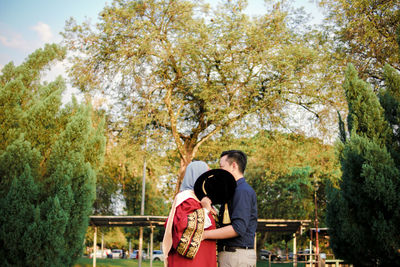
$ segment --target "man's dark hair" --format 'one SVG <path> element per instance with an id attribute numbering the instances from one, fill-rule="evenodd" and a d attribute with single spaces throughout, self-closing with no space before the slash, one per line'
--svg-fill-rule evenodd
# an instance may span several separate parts
<path id="1" fill-rule="evenodd" d="M 220 158 L 221 158 L 226 155 L 227 155 L 227 161 L 231 164 L 233 163 L 231 162 L 236 162 L 237 165 L 238 163 L 239 171 L 242 173 L 244 173 L 247 163 L 247 157 L 245 153 L 239 150 L 230 150 L 222 152 Z"/>

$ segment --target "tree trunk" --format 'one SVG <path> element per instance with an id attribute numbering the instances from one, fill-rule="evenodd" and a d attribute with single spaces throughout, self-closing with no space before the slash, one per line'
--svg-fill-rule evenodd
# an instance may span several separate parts
<path id="1" fill-rule="evenodd" d="M 204 129 L 199 128 L 192 136 L 188 137 L 180 137 L 184 142 L 183 144 L 181 143 L 177 133 L 173 135 L 176 136 L 176 143 L 178 147 L 178 151 L 180 158 L 180 168 L 178 172 L 178 177 L 176 185 L 175 195 L 178 193 L 184 177 L 187 165 L 192 161 L 196 154 L 201 144 L 207 140 L 210 137 L 222 128 L 219 126 L 205 136 L 198 140 L 199 135 Z"/>
<path id="2" fill-rule="evenodd" d="M 180 163 L 180 168 L 178 172 L 178 177 L 176 185 L 175 194 L 176 195 L 179 191 L 185 174 L 186 168 L 190 162 L 191 162 L 195 155 L 194 154 L 193 149 L 189 149 L 191 150 L 186 150 L 182 158 L 181 156 Z"/>
<path id="3" fill-rule="evenodd" d="M 264 248 L 264 245 L 266 241 L 268 236 L 268 232 L 261 232 L 259 239 L 258 237 L 257 240 L 256 246 L 257 250 L 257 258 L 260 259 L 260 250 Z"/>

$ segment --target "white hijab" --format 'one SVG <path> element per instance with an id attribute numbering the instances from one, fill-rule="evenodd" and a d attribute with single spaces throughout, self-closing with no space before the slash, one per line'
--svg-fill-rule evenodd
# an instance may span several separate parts
<path id="1" fill-rule="evenodd" d="M 209 169 L 207 164 L 205 162 L 201 161 L 194 161 L 189 164 L 186 169 L 185 173 L 180 189 L 180 191 L 188 190 L 192 190 L 194 189 L 194 185 L 198 177 Z"/>

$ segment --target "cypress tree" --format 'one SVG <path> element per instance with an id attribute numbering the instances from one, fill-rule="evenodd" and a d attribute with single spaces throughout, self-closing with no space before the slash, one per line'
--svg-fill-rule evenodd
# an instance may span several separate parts
<path id="1" fill-rule="evenodd" d="M 327 217 L 327 224 L 330 229 L 330 244 L 336 256 L 345 260 L 357 266 L 395 266 L 400 265 L 400 229 L 400 214 L 399 210 L 400 202 L 400 178 L 399 163 L 394 153 L 398 150 L 398 144 L 395 140 L 396 126 L 399 118 L 396 112 L 389 112 L 388 107 L 395 103 L 395 95 L 399 93 L 399 87 L 382 92 L 381 103 L 369 84 L 359 79 L 354 67 L 350 65 L 347 70 L 344 85 L 349 108 L 348 121 L 349 140 L 343 139 L 343 127 L 341 127 L 341 140 L 340 159 L 342 171 L 342 179 L 338 188 L 330 187 L 328 194 Z M 387 75 L 400 75 L 393 72 Z M 390 114 L 392 118 L 388 119 Z"/>
<path id="2" fill-rule="evenodd" d="M 75 100 L 62 108 L 61 95 L 65 88 L 65 84 L 61 76 L 51 83 L 41 82 L 41 74 L 55 61 L 65 58 L 65 50 L 56 45 L 47 45 L 42 49 L 36 50 L 21 66 L 14 66 L 11 62 L 3 68 L 0 80 L 0 134 L 2 138 L 0 142 L 0 248 L 0 256 L 4 266 L 70 266 L 81 255 L 83 242 L 95 195 L 96 171 L 100 166 L 104 152 L 105 139 L 103 132 L 104 123 L 89 105 L 80 104 Z"/>
<path id="3" fill-rule="evenodd" d="M 400 106 L 400 76 L 396 70 L 389 65 L 385 65 L 384 70 L 384 77 L 385 81 L 384 85 L 379 94 L 379 99 L 381 104 L 384 109 L 384 114 L 385 118 L 388 122 L 393 132 L 393 139 L 387 143 L 387 147 L 391 152 L 392 155 L 398 166 L 400 166 Z"/>
<path id="4" fill-rule="evenodd" d="M 346 71 L 345 75 L 344 88 L 349 110 L 347 121 L 350 134 L 356 134 L 371 139 L 380 144 L 385 144 L 391 137 L 391 130 L 387 122 L 384 117 L 384 111 L 379 102 L 378 98 L 373 91 L 370 85 L 364 81 L 358 78 L 358 74 L 354 66 L 350 64 Z"/>

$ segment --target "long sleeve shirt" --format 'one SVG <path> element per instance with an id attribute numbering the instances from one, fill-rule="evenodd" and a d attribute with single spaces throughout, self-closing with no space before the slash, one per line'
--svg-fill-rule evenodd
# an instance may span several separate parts
<path id="1" fill-rule="evenodd" d="M 229 214 L 232 222 L 232 226 L 235 231 L 239 236 L 234 238 L 218 240 L 218 245 L 232 246 L 241 247 L 254 247 L 254 242 L 255 234 L 257 226 L 257 200 L 255 192 L 251 186 L 246 183 L 245 178 L 242 178 L 237 181 L 237 186 L 232 201 L 228 204 Z"/>

